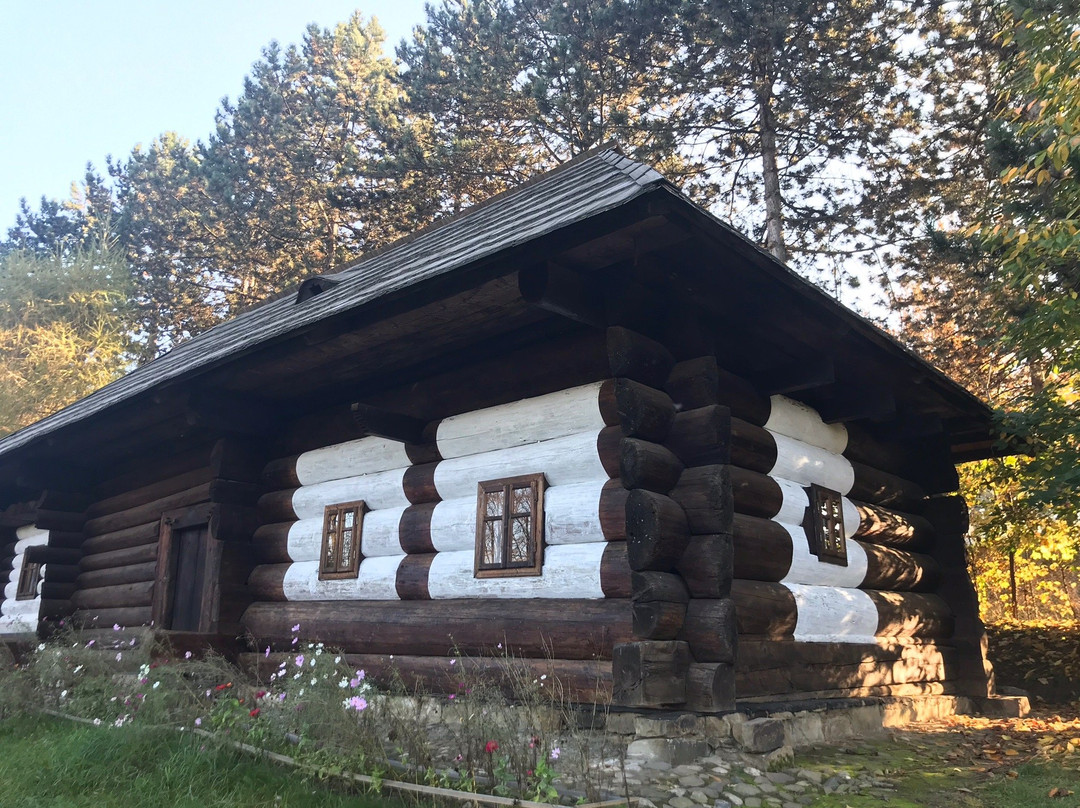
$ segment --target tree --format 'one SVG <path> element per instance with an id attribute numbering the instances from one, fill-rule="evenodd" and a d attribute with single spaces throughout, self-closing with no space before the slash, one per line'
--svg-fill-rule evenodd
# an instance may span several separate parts
<path id="1" fill-rule="evenodd" d="M 25 251 L 10 251 L 0 257 L 0 434 L 9 433 L 49 414 L 119 377 L 128 368 L 131 324 L 126 308 L 128 277 L 124 266 L 105 250 L 75 250 L 66 255 L 38 255 Z"/>

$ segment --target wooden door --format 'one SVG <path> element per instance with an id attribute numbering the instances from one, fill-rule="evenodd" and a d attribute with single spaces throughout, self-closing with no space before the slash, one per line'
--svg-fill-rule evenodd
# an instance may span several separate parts
<path id="1" fill-rule="evenodd" d="M 163 516 L 159 542 L 158 563 L 154 597 L 153 620 L 156 627 L 166 630 L 203 633 L 212 632 L 216 621 L 217 579 L 220 563 L 220 543 L 213 539 L 209 530 L 209 506 L 197 506 Z"/>

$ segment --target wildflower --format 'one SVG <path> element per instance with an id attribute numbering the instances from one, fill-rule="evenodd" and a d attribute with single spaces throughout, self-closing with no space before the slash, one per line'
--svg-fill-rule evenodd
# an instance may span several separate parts
<path id="1" fill-rule="evenodd" d="M 96 727 L 100 727 L 101 725 L 101 719 L 99 718 L 95 718 L 94 721 L 94 726 Z"/>
<path id="2" fill-rule="evenodd" d="M 260 708 L 256 707 L 249 712 L 249 716 L 254 718 L 258 716 L 260 712 Z"/>
<path id="3" fill-rule="evenodd" d="M 136 643 L 136 638 L 132 638 L 129 643 L 129 647 L 134 647 Z"/>
<path id="4" fill-rule="evenodd" d="M 310 658 L 309 664 L 312 668 L 316 666 L 316 661 L 313 657 L 311 660 Z"/>
<path id="5" fill-rule="evenodd" d="M 361 669 L 356 672 L 356 678 L 360 680 L 364 680 L 366 676 L 364 669 Z"/>
<path id="6" fill-rule="evenodd" d="M 233 686 L 233 682 L 226 682 L 228 683 L 221 684 L 215 687 L 215 690 L 220 692 L 220 691 L 228 689 Z"/>
<path id="7" fill-rule="evenodd" d="M 550 754 L 550 758 L 554 761 L 559 759 L 561 752 L 561 747 L 552 747 Z"/>
<path id="8" fill-rule="evenodd" d="M 360 712 L 366 709 L 367 705 L 366 699 L 359 696 L 354 696 L 344 702 L 346 709 L 353 709 Z"/>
<path id="9" fill-rule="evenodd" d="M 272 673 L 269 678 L 270 683 L 271 682 L 275 681 L 277 677 L 277 673 Z"/>
<path id="10" fill-rule="evenodd" d="M 201 717 L 197 717 L 194 722 L 195 726 L 197 726 L 197 727 L 202 725 L 202 719 Z"/>
<path id="11" fill-rule="evenodd" d="M 348 680 L 348 686 L 354 689 L 360 686 L 361 681 L 359 677 Z"/>
<path id="12" fill-rule="evenodd" d="M 503 648 L 503 644 L 501 642 L 497 644 L 497 649 L 501 649 L 500 650 Z"/>
<path id="13" fill-rule="evenodd" d="M 544 674 L 540 676 L 540 679 L 541 681 L 546 680 L 547 676 L 547 674 Z"/>
<path id="14" fill-rule="evenodd" d="M 298 693 L 298 696 L 303 696 L 305 691 L 304 688 L 301 688 Z"/>
<path id="15" fill-rule="evenodd" d="M 448 697 L 449 700 L 453 700 L 456 698 L 456 694 L 449 694 Z"/>
<path id="16" fill-rule="evenodd" d="M 147 684 L 150 680 L 146 677 L 142 677 L 138 680 L 140 684 Z"/>
<path id="17" fill-rule="evenodd" d="M 65 690 L 61 691 L 60 696 L 61 699 L 65 698 L 68 692 L 65 688 Z"/>
<path id="18" fill-rule="evenodd" d="M 293 637 L 291 643 L 292 645 L 296 645 L 298 643 L 298 639 L 297 637 Z"/>
<path id="19" fill-rule="evenodd" d="M 342 678 L 338 684 L 340 689 L 344 689 L 350 685 L 350 680 Z"/>
<path id="20" fill-rule="evenodd" d="M 295 659 L 295 665 L 298 667 L 302 667 L 304 663 L 305 659 L 304 654 L 298 654 Z"/>
<path id="21" fill-rule="evenodd" d="M 86 643 L 86 647 L 88 648 L 92 647 L 95 643 L 96 642 L 93 638 Z"/>
<path id="22" fill-rule="evenodd" d="M 157 681 L 153 683 L 152 688 L 152 689 L 156 689 L 160 686 L 161 682 Z"/>
<path id="23" fill-rule="evenodd" d="M 485 752 L 489 755 L 498 750 L 499 746 L 497 742 L 493 740 L 491 740 L 486 743 L 485 748 Z"/>
<path id="24" fill-rule="evenodd" d="M 256 694 L 255 696 L 256 700 L 261 699 L 267 695 L 267 691 L 263 690 L 259 690 Z"/>
<path id="25" fill-rule="evenodd" d="M 451 659 L 449 662 L 450 666 L 452 666 L 456 664 L 457 660 L 455 659 Z"/>
<path id="26" fill-rule="evenodd" d="M 279 702 L 283 702 L 286 698 L 287 694 L 283 692 L 278 695 L 278 698 Z"/>
<path id="27" fill-rule="evenodd" d="M 119 624 L 114 624 L 113 629 L 113 631 L 120 631 L 121 626 L 120 628 Z"/>
<path id="28" fill-rule="evenodd" d="M 265 650 L 264 657 L 268 658 L 270 654 L 270 646 L 267 646 Z"/>
<path id="29" fill-rule="evenodd" d="M 122 660 L 122 652 L 118 652 L 116 656 L 116 661 L 118 662 Z"/>
<path id="30" fill-rule="evenodd" d="M 212 695 L 212 691 L 209 689 L 208 688 L 205 692 L 206 697 L 210 697 Z"/>
<path id="31" fill-rule="evenodd" d="M 293 677 L 294 680 L 298 680 L 302 674 L 301 672 L 297 672 Z"/>
<path id="32" fill-rule="evenodd" d="M 192 651 L 186 651 L 185 654 L 185 659 L 191 659 L 192 655 Z"/>
<path id="33" fill-rule="evenodd" d="M 295 633 L 296 632 L 298 632 L 300 628 L 300 624 L 297 624 L 292 627 L 291 631 Z"/>
<path id="34" fill-rule="evenodd" d="M 455 758 L 455 762 L 460 762 L 464 759 L 463 758 L 462 754 L 459 753 Z"/>
<path id="35" fill-rule="evenodd" d="M 80 664 L 73 669 L 73 673 L 76 674 L 80 672 L 83 668 L 84 666 Z"/>
<path id="36" fill-rule="evenodd" d="M 47 644 L 43 643 L 42 643 L 37 646 L 37 651 L 41 651 L 45 650 Z"/>
<path id="37" fill-rule="evenodd" d="M 341 658 L 340 656 L 336 656 L 334 662 L 336 664 L 340 664 L 341 660 Z"/>

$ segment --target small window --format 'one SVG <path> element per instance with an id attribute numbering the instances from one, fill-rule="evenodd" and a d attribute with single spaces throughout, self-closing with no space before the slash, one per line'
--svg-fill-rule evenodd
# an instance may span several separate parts
<path id="1" fill-rule="evenodd" d="M 844 525 L 842 496 L 837 492 L 815 484 L 810 486 L 809 492 L 810 506 L 809 522 L 807 529 L 811 552 L 823 562 L 847 566 L 846 538 Z"/>
<path id="2" fill-rule="evenodd" d="M 28 548 L 24 556 L 16 593 L 16 600 L 32 600 L 38 596 L 38 587 L 41 581 L 41 563 L 36 560 L 32 553 L 32 548 Z"/>
<path id="3" fill-rule="evenodd" d="M 477 578 L 540 576 L 542 567 L 543 505 L 544 478 L 542 474 L 482 482 L 478 485 L 477 529 L 474 573 Z"/>
<path id="4" fill-rule="evenodd" d="M 362 522 L 366 504 L 362 501 L 326 506 L 324 513 L 321 560 L 319 574 L 320 580 L 357 578 L 361 559 L 361 544 Z"/>

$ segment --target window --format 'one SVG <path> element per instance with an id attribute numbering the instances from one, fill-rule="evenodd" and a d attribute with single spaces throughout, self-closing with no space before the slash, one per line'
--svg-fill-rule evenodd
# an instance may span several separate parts
<path id="1" fill-rule="evenodd" d="M 843 504 L 841 494 L 815 484 L 809 487 L 810 509 L 810 517 L 807 529 L 811 552 L 824 562 L 847 566 L 846 540 L 843 517 Z"/>
<path id="2" fill-rule="evenodd" d="M 537 474 L 478 483 L 478 494 L 476 549 L 474 576 L 480 578 L 494 577 L 539 576 L 542 568 L 543 504 L 544 476 Z"/>
<path id="3" fill-rule="evenodd" d="M 37 561 L 33 552 L 33 548 L 28 548 L 25 552 L 17 587 L 16 600 L 32 600 L 38 596 L 38 587 L 41 580 L 41 563 Z"/>
<path id="4" fill-rule="evenodd" d="M 361 559 L 361 542 L 362 522 L 366 504 L 362 501 L 330 505 L 325 507 L 319 580 L 357 578 Z"/>

